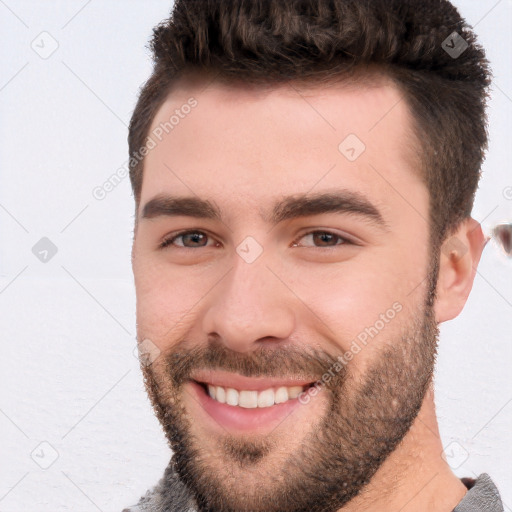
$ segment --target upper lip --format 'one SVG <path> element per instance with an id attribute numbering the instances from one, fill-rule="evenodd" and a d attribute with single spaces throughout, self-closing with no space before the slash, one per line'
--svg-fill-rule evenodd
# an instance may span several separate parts
<path id="1" fill-rule="evenodd" d="M 271 388 L 299 386 L 304 386 L 312 383 L 314 380 L 295 379 L 293 378 L 273 379 L 261 377 L 257 378 L 246 377 L 236 373 L 213 370 L 202 370 L 194 373 L 190 378 L 197 382 L 227 388 L 232 388 L 240 390 L 250 390 L 259 391 Z"/>

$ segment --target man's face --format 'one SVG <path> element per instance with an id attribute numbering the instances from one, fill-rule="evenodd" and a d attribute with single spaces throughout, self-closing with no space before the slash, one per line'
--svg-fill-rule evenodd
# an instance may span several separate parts
<path id="1" fill-rule="evenodd" d="M 420 407 L 434 367 L 437 327 L 430 302 L 433 283 L 429 280 L 428 191 L 413 168 L 411 140 L 412 125 L 407 106 L 393 86 L 309 89 L 281 86 L 268 91 L 215 84 L 179 84 L 158 112 L 149 132 L 157 144 L 146 157 L 133 251 L 133 266 L 137 297 L 137 333 L 139 342 L 154 355 L 143 369 L 149 395 L 176 457 L 177 470 L 196 495 L 202 510 L 235 511 L 337 510 L 361 489 L 407 432 Z M 198 103 L 192 108 L 182 108 L 192 96 Z M 208 395 L 207 384 L 215 385 L 215 399 Z M 301 390 L 316 381 L 318 385 L 296 397 Z M 174 115 L 171 129 L 159 130 Z M 208 201 L 200 213 L 197 202 Z"/>

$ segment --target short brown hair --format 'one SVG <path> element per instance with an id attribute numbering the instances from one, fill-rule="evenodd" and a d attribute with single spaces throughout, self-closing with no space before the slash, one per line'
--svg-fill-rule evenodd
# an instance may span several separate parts
<path id="1" fill-rule="evenodd" d="M 144 146 L 153 118 L 174 84 L 188 71 L 199 72 L 226 82 L 269 85 L 293 81 L 319 82 L 351 75 L 356 70 L 377 67 L 398 86 L 412 113 L 421 162 L 420 171 L 430 195 L 430 230 L 432 245 L 436 246 L 471 213 L 487 143 L 486 103 L 491 73 L 483 48 L 478 44 L 474 33 L 453 5 L 447 0 L 176 0 L 170 18 L 155 27 L 150 45 L 154 58 L 153 73 L 142 88 L 129 127 L 130 177 L 136 204 L 140 201 L 144 160 L 132 157 Z"/>

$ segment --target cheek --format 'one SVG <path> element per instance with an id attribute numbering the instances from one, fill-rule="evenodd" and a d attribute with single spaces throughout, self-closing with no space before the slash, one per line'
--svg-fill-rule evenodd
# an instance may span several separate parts
<path id="1" fill-rule="evenodd" d="M 398 255 L 385 254 L 383 250 L 337 265 L 313 266 L 296 269 L 290 279 L 290 286 L 314 314 L 307 314 L 302 321 L 312 323 L 307 327 L 312 331 L 317 331 L 339 350 L 344 352 L 350 350 L 356 339 L 362 347 L 376 347 L 395 339 L 411 312 L 418 307 L 417 295 L 410 291 L 423 281 L 416 264 L 397 261 Z M 365 350 L 369 355 L 373 350 Z"/>
<path id="2" fill-rule="evenodd" d="M 174 337 L 173 331 L 181 316 L 187 313 L 187 302 L 184 297 L 186 290 L 182 285 L 179 280 L 174 279 L 155 265 L 134 265 L 134 274 L 136 294 L 136 305 L 137 327 L 140 337 L 149 338 L 153 341 L 158 340 L 164 343 L 169 339 Z M 180 292 L 180 288 L 184 288 L 184 293 Z"/>
<path id="3" fill-rule="evenodd" d="M 147 262 L 140 265 L 134 264 L 133 269 L 136 292 L 136 305 L 137 327 L 139 339 L 148 337 L 162 349 L 183 338 L 190 328 L 191 323 L 196 320 L 197 312 L 201 306 L 201 299 L 205 297 L 216 281 L 215 277 L 205 269 L 193 271 L 189 268 L 177 267 L 173 269 L 168 265 L 156 262 L 149 263 L 149 258 Z"/>

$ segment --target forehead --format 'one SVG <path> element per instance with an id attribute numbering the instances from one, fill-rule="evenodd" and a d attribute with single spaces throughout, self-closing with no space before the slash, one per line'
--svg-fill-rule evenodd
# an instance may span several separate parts
<path id="1" fill-rule="evenodd" d="M 224 203 L 228 209 L 231 202 L 255 206 L 261 212 L 283 194 L 303 193 L 313 189 L 317 192 L 339 187 L 362 192 L 385 205 L 390 188 L 419 189 L 424 188 L 419 171 L 419 162 L 411 115 L 399 89 L 388 80 L 370 83 L 354 82 L 307 86 L 291 83 L 268 87 L 226 84 L 193 79 L 178 82 L 158 111 L 148 132 L 155 145 L 145 157 L 141 205 L 158 194 L 197 195 Z"/>

